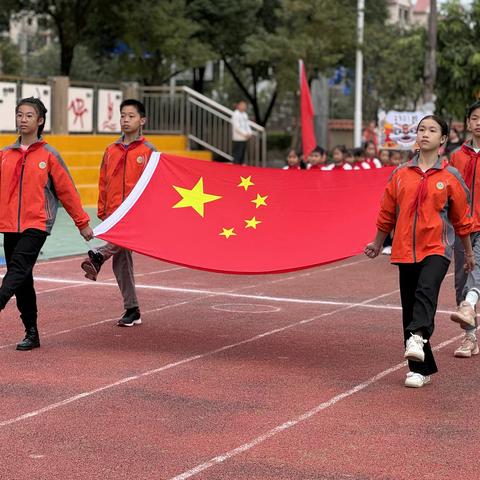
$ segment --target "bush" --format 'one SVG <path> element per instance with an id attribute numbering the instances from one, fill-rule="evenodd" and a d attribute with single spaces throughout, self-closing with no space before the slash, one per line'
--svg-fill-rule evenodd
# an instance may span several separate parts
<path id="1" fill-rule="evenodd" d="M 291 134 L 283 132 L 268 132 L 267 139 L 267 150 L 269 151 L 274 150 L 278 150 L 284 152 L 289 148 L 291 144 L 292 138 Z"/>

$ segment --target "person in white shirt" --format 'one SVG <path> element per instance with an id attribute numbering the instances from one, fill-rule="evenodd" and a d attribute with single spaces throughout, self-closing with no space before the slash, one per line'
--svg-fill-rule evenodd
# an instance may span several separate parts
<path id="1" fill-rule="evenodd" d="M 251 136 L 252 132 L 246 111 L 247 109 L 247 105 L 245 101 L 239 101 L 232 116 L 232 142 L 233 140 L 232 148 L 233 164 L 243 164 L 245 160 L 245 153 L 248 140 Z"/>

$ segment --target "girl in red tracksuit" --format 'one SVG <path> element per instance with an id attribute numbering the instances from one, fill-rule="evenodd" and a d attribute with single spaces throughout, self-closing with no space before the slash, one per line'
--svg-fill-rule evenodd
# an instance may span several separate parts
<path id="1" fill-rule="evenodd" d="M 16 108 L 16 125 L 20 135 L 16 143 L 3 149 L 0 153 L 0 232 L 4 232 L 4 247 L 7 270 L 0 288 L 0 310 L 4 309 L 11 297 L 15 295 L 26 333 L 25 339 L 16 346 L 17 350 L 30 350 L 40 346 L 37 324 L 37 308 L 32 271 L 41 249 L 54 224 L 59 200 L 74 221 L 82 236 L 87 240 L 92 239 L 93 233 L 89 225 L 89 218 L 82 208 L 79 196 L 67 168 L 59 154 L 41 138 L 47 109 L 39 99 L 31 97 L 20 100 Z"/>
<path id="2" fill-rule="evenodd" d="M 290 149 L 288 152 L 287 156 L 287 160 L 286 165 L 282 168 L 285 170 L 300 170 L 305 168 L 305 166 L 298 153 L 297 153 L 295 149 Z"/>
<path id="3" fill-rule="evenodd" d="M 406 387 L 421 387 L 430 382 L 430 375 L 438 371 L 429 341 L 434 329 L 434 320 L 440 287 L 449 267 L 452 254 L 455 233 L 460 237 L 465 249 L 465 270 L 470 271 L 474 266 L 473 252 L 469 234 L 472 228 L 472 219 L 469 212 L 469 192 L 458 171 L 439 158 L 438 153 L 440 147 L 448 138 L 448 126 L 442 119 L 434 115 L 429 115 L 420 121 L 417 131 L 417 143 L 420 147 L 419 153 L 409 162 L 399 167 L 393 172 L 385 191 L 377 221 L 377 234 L 374 240 L 365 247 L 365 254 L 372 258 L 379 254 L 385 237 L 395 228 L 391 257 L 391 262 L 399 266 L 404 338 L 406 348 L 404 356 L 408 361 L 410 371 L 405 381 Z"/>

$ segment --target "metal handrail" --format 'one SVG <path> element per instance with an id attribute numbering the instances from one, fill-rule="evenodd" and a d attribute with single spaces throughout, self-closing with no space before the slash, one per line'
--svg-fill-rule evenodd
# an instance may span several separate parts
<path id="1" fill-rule="evenodd" d="M 181 88 L 184 92 L 193 97 L 198 99 L 200 101 L 207 104 L 224 113 L 230 117 L 233 115 L 234 111 L 203 95 L 192 89 L 185 86 Z M 250 120 L 249 119 L 249 124 L 257 130 L 261 131 L 265 131 L 264 127 Z"/>
<path id="2" fill-rule="evenodd" d="M 184 85 L 182 89 L 185 96 L 186 113 L 185 118 L 185 132 L 190 148 L 192 141 L 203 147 L 228 160 L 232 161 L 232 140 L 231 135 L 233 110 L 226 107 Z M 252 121 L 248 121 L 253 134 L 248 143 L 248 163 L 257 166 L 266 166 L 267 147 L 266 142 L 266 132 L 265 128 Z"/>

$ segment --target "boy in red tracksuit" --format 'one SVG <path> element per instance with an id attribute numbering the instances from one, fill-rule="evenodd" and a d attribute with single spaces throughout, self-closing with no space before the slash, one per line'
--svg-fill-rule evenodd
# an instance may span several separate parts
<path id="1" fill-rule="evenodd" d="M 434 115 L 428 115 L 420 121 L 417 131 L 417 142 L 420 148 L 419 154 L 406 164 L 398 167 L 393 173 L 386 188 L 377 221 L 377 236 L 365 249 L 366 255 L 374 259 L 379 253 L 386 236 L 395 228 L 390 262 L 399 266 L 405 349 L 404 357 L 408 360 L 409 370 L 405 382 L 406 387 L 421 387 L 430 382 L 430 375 L 438 371 L 433 355 L 429 340 L 434 330 L 434 320 L 440 287 L 449 267 L 454 243 L 454 232 L 460 237 L 465 249 L 465 271 L 471 271 L 475 266 L 470 236 L 472 221 L 469 210 L 469 192 L 459 172 L 438 157 L 439 149 L 448 138 L 448 126 L 444 120 Z"/>
<path id="2" fill-rule="evenodd" d="M 14 294 L 26 334 L 25 338 L 16 346 L 17 350 L 29 350 L 40 347 L 40 342 L 37 324 L 37 305 L 32 271 L 42 247 L 54 224 L 60 200 L 82 235 L 87 240 L 92 239 L 93 233 L 89 225 L 89 217 L 82 208 L 80 198 L 65 164 L 57 151 L 50 146 L 41 138 L 47 111 L 43 103 L 37 98 L 29 97 L 19 101 L 16 108 L 16 125 L 20 135 L 16 143 L 3 149 L 0 153 L 0 232 L 4 232 L 4 246 L 7 269 L 0 288 L 0 311 L 4 308 Z"/>
<path id="3" fill-rule="evenodd" d="M 155 147 L 144 139 L 141 132 L 146 121 L 145 108 L 142 103 L 134 99 L 127 99 L 122 102 L 120 108 L 122 137 L 116 142 L 107 147 L 102 161 L 99 182 L 98 216 L 101 220 L 105 220 L 116 210 L 129 194 L 138 181 L 149 159 L 152 152 L 156 151 Z M 135 288 L 132 251 L 108 243 L 97 249 L 88 251 L 88 258 L 82 262 L 81 267 L 85 272 L 85 276 L 92 280 L 96 280 L 102 265 L 108 258 L 113 257 L 112 264 L 113 270 L 123 298 L 125 313 L 117 322 L 117 326 L 128 327 L 141 324 L 141 316 Z"/>
<path id="4" fill-rule="evenodd" d="M 460 345 L 454 352 L 455 357 L 467 358 L 479 353 L 476 331 L 477 330 L 476 309 L 480 294 L 480 164 L 480 101 L 477 101 L 467 109 L 467 126 L 472 138 L 466 142 L 458 149 L 452 153 L 450 161 L 452 166 L 458 169 L 471 193 L 470 211 L 473 218 L 473 227 L 471 235 L 471 239 L 475 260 L 475 268 L 467 275 L 461 267 L 464 262 L 464 253 L 461 243 L 457 240 L 455 246 L 455 285 L 457 305 L 457 310 L 451 314 L 451 319 L 459 324 L 464 329 L 465 334 Z"/>

